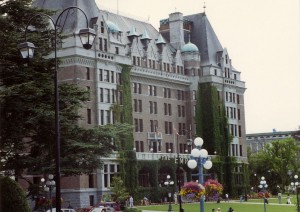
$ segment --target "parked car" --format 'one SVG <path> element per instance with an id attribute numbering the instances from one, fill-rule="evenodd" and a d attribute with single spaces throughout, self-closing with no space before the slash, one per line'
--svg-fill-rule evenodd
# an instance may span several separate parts
<path id="1" fill-rule="evenodd" d="M 115 202 L 101 202 L 96 205 L 98 206 L 103 206 L 107 208 L 107 209 L 111 208 L 113 208 L 109 210 L 112 211 L 121 211 L 121 205 L 119 203 Z M 115 210 L 112 210 L 113 209 Z"/>
<path id="2" fill-rule="evenodd" d="M 116 211 L 112 208 L 110 207 L 98 206 L 94 206 L 96 207 L 91 207 L 83 208 L 78 211 L 82 212 L 112 212 Z"/>
<path id="3" fill-rule="evenodd" d="M 111 207 L 97 206 L 95 207 L 94 207 L 88 212 L 115 212 L 115 209 Z"/>

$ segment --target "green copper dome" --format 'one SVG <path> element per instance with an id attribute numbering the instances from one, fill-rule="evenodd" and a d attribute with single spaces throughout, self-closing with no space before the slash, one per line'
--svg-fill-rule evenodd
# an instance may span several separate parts
<path id="1" fill-rule="evenodd" d="M 199 52 L 199 51 L 198 47 L 194 44 L 190 42 L 186 44 L 182 47 L 181 51 L 182 53 L 187 52 Z"/>
<path id="2" fill-rule="evenodd" d="M 107 26 L 109 31 L 113 33 L 121 32 L 121 31 L 118 26 L 114 23 L 110 21 L 106 21 Z"/>

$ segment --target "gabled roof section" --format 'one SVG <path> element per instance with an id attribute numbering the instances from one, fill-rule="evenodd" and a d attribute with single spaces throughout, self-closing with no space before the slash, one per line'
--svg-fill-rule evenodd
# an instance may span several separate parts
<path id="1" fill-rule="evenodd" d="M 193 28 L 191 32 L 191 42 L 192 42 L 197 45 L 199 49 L 201 57 L 201 65 L 211 65 L 218 66 L 217 61 L 217 52 L 223 51 L 223 48 L 209 21 L 208 21 L 207 17 L 204 13 L 201 13 L 192 15 L 188 16 L 183 17 L 188 20 L 192 22 L 193 22 Z"/>
<path id="2" fill-rule="evenodd" d="M 99 10 L 95 2 L 95 0 L 70 0 L 66 1 L 60 0 L 34 0 L 32 4 L 33 7 L 37 7 L 46 9 L 51 10 L 57 11 L 56 15 L 52 16 L 55 22 L 57 18 L 60 13 L 66 8 L 74 6 L 79 8 L 83 10 L 87 17 L 89 26 L 91 29 L 90 23 L 91 19 L 95 17 L 98 17 L 99 11 Z M 78 9 L 73 9 L 75 10 L 70 10 L 69 14 L 66 10 L 63 15 L 58 24 L 62 26 L 64 32 L 72 32 L 76 31 L 81 28 L 86 28 L 86 20 L 83 13 Z"/>

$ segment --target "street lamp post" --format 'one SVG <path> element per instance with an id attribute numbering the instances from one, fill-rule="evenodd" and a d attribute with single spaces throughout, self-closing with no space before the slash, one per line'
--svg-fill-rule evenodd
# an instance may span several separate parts
<path id="1" fill-rule="evenodd" d="M 52 192 L 55 187 L 56 182 L 52 179 L 55 177 L 51 174 L 49 174 L 48 177 L 48 179 L 45 184 L 44 191 L 49 191 L 50 207 L 50 211 L 52 212 Z M 40 180 L 43 182 L 45 182 L 45 179 L 43 178 Z"/>
<path id="2" fill-rule="evenodd" d="M 188 164 L 187 164 L 190 169 L 194 169 L 194 168 L 198 167 L 198 174 L 195 175 L 198 176 L 198 182 L 202 185 L 204 184 L 203 175 L 203 166 L 205 169 L 209 169 L 212 167 L 212 163 L 209 159 L 208 161 L 208 153 L 206 149 L 201 149 L 201 147 L 203 144 L 203 139 L 199 137 L 196 137 L 194 141 L 196 148 L 192 149 L 191 154 L 191 158 L 188 162 Z M 200 212 L 204 212 L 204 196 L 201 196 L 200 199 Z"/>
<path id="3" fill-rule="evenodd" d="M 179 149 L 179 142 L 178 138 L 179 136 L 178 132 L 176 137 L 177 143 L 177 174 L 178 180 L 177 178 L 178 186 L 178 194 L 179 208 L 179 212 L 184 212 L 184 209 L 182 207 L 182 201 L 180 193 L 181 187 L 181 175 L 180 164 Z"/>
<path id="4" fill-rule="evenodd" d="M 291 185 L 293 189 L 294 192 L 294 190 L 296 191 L 297 199 L 297 212 L 300 212 L 299 199 L 299 195 L 300 189 L 298 179 L 298 175 L 294 175 L 295 182 L 291 182 Z"/>
<path id="5" fill-rule="evenodd" d="M 172 195 L 170 189 L 169 191 L 169 186 L 174 185 L 174 181 L 171 181 L 170 179 L 170 175 L 167 175 L 167 179 L 164 183 L 164 185 L 166 185 L 168 189 L 169 206 L 168 211 L 169 212 L 173 212 L 172 206 L 171 203 L 171 197 Z"/>
<path id="6" fill-rule="evenodd" d="M 88 28 L 88 20 L 85 12 L 81 9 L 75 6 L 71 6 L 63 10 L 58 16 L 55 22 L 49 15 L 40 13 L 30 18 L 26 26 L 25 31 L 25 42 L 18 45 L 23 58 L 28 58 L 28 59 L 33 57 L 35 47 L 33 43 L 27 41 L 27 30 L 32 20 L 38 17 L 47 17 L 52 23 L 54 27 L 55 42 L 54 47 L 55 69 L 54 73 L 55 105 L 55 142 L 56 146 L 55 150 L 56 154 L 55 159 L 55 169 L 56 191 L 56 212 L 61 210 L 61 197 L 60 174 L 60 138 L 59 115 L 59 102 L 58 79 L 58 70 L 57 47 L 57 34 L 59 27 L 58 22 L 62 16 L 65 12 L 69 12 L 71 10 L 80 10 L 84 14 L 86 21 L 86 26 L 87 28 L 79 30 L 79 34 L 82 44 L 85 49 L 89 49 L 92 47 L 96 34 L 93 29 Z"/>
<path id="7" fill-rule="evenodd" d="M 259 187 L 261 189 L 264 191 L 265 191 L 265 189 L 269 186 L 267 184 L 264 176 L 262 176 L 261 179 Z M 267 201 L 265 195 L 264 197 L 264 212 L 266 212 L 266 203 Z"/>

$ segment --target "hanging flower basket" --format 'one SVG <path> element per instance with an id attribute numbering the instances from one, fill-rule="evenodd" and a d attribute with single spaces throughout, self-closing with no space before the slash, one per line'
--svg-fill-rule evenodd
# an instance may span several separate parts
<path id="1" fill-rule="evenodd" d="M 185 183 L 181 190 L 180 189 L 180 194 L 183 201 L 186 202 L 199 201 L 201 197 L 201 196 L 205 194 L 205 188 L 200 184 L 196 182 L 193 181 Z"/>
<path id="2" fill-rule="evenodd" d="M 221 184 L 216 180 L 210 179 L 206 181 L 204 185 L 206 193 L 206 196 L 208 200 L 218 200 L 223 191 L 223 187 L 222 184 Z"/>

